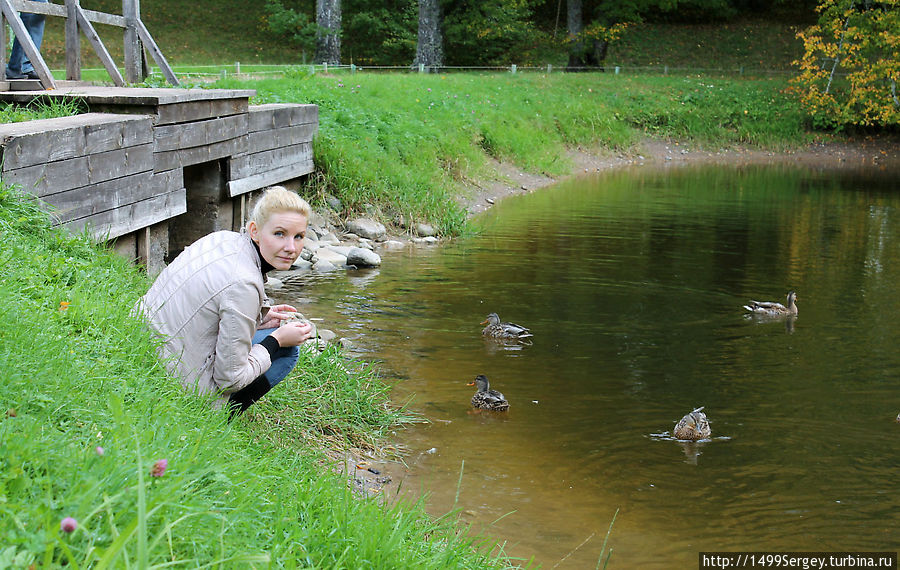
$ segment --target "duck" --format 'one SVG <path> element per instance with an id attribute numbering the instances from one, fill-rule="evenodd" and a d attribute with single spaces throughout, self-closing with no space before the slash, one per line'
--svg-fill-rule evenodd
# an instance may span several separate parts
<path id="1" fill-rule="evenodd" d="M 484 374 L 478 374 L 473 381 L 467 384 L 469 386 L 477 385 L 477 390 L 471 400 L 472 406 L 476 408 L 497 411 L 507 411 L 509 408 L 509 403 L 501 392 L 490 388 L 488 379 Z"/>
<path id="2" fill-rule="evenodd" d="M 490 313 L 484 321 L 479 324 L 488 324 L 483 330 L 482 334 L 488 337 L 504 339 L 525 339 L 533 336 L 528 328 L 512 323 L 502 321 L 497 313 Z"/>
<path id="3" fill-rule="evenodd" d="M 705 408 L 700 406 L 684 416 L 676 425 L 673 431 L 674 436 L 680 440 L 684 440 L 695 441 L 710 438 L 711 431 L 706 414 L 701 411 Z"/>
<path id="4" fill-rule="evenodd" d="M 744 309 L 753 314 L 764 316 L 798 316 L 798 309 L 796 303 L 797 298 L 795 291 L 790 291 L 787 295 L 787 306 L 777 302 L 761 302 L 751 300 L 748 305 L 744 305 Z"/>

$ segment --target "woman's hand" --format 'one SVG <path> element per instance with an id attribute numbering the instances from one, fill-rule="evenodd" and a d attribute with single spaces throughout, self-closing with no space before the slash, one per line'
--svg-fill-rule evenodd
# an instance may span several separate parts
<path id="1" fill-rule="evenodd" d="M 285 324 L 274 331 L 269 335 L 276 339 L 281 347 L 298 346 L 310 338 L 312 331 L 312 324 L 306 321 L 296 321 Z"/>
<path id="2" fill-rule="evenodd" d="M 266 319 L 258 326 L 259 329 L 276 328 L 280 325 L 281 321 L 286 320 L 291 318 L 290 313 L 298 312 L 296 308 L 290 305 L 284 304 L 271 306 L 266 315 Z"/>

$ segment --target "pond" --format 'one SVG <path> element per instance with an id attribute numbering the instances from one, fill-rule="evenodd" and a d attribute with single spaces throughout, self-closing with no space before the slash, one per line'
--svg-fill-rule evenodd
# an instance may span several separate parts
<path id="1" fill-rule="evenodd" d="M 435 247 L 386 252 L 381 269 L 296 277 L 280 293 L 281 300 L 310 299 L 306 311 L 354 342 L 353 354 L 379 362 L 385 378 L 396 383 L 392 396 L 431 421 L 396 434 L 408 450 L 408 471 L 385 491 L 413 497 L 425 494 L 429 513 L 457 517 L 474 530 L 505 541 L 505 552 L 550 568 L 595 568 L 610 524 L 611 568 L 696 568 L 699 551 L 894 551 L 900 538 L 900 498 L 895 480 L 900 456 L 900 318 L 900 200 L 896 173 L 821 171 L 780 166 L 706 166 L 665 169 L 635 168 L 578 179 L 528 195 L 505 199 L 479 218 L 480 234 Z M 532 329 L 531 345 L 502 345 L 483 340 L 480 324 L 490 312 Z M 788 321 L 747 318 L 742 307 L 750 299 L 784 302 L 789 290 L 797 291 L 799 316 Z M 668 436 L 679 417 L 703 405 L 713 431 L 710 440 L 684 444 Z M 511 402 L 508 413 L 483 412 L 472 409 L 470 380 L 483 373 Z"/>

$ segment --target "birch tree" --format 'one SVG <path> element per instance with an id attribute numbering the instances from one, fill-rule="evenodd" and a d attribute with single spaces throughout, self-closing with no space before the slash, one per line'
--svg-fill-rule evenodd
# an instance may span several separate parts
<path id="1" fill-rule="evenodd" d="M 441 28 L 441 13 L 440 0 L 419 0 L 418 33 L 417 46 L 414 67 L 423 65 L 427 68 L 443 66 L 443 38 Z"/>
<path id="2" fill-rule="evenodd" d="M 340 42 L 341 28 L 341 0 L 316 0 L 316 22 L 317 26 L 315 62 L 336 65 L 340 64 L 341 48 Z"/>

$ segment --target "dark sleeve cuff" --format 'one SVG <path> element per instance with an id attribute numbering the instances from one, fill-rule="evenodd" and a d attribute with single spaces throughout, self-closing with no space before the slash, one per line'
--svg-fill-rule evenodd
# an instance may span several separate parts
<path id="1" fill-rule="evenodd" d="M 281 347 L 277 340 L 270 334 L 263 339 L 259 344 L 263 346 L 269 352 L 270 358 L 274 358 L 274 354 Z"/>

